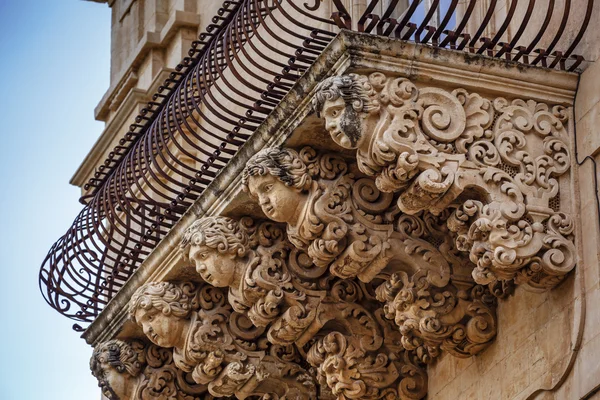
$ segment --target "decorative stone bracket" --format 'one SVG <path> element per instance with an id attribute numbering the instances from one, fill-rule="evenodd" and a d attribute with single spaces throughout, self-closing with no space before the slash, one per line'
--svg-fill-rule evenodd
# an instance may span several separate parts
<path id="1" fill-rule="evenodd" d="M 454 209 L 447 225 L 454 237 L 457 249 L 467 253 L 476 267 L 473 271 L 474 282 L 481 284 L 512 280 L 540 289 L 548 289 L 558 284 L 575 265 L 575 248 L 573 244 L 573 220 L 569 215 L 560 211 L 559 183 L 571 166 L 567 129 L 569 113 L 564 107 L 517 99 L 510 101 L 501 97 L 489 99 L 463 89 L 447 90 L 431 87 L 417 88 L 409 79 L 390 77 L 376 71 L 368 76 L 353 74 L 325 79 L 317 88 L 313 101 L 316 111 L 324 118 L 326 128 L 334 141 L 344 148 L 356 150 L 357 167 L 363 174 L 375 178 L 375 184 L 381 192 L 397 194 L 397 207 L 404 213 L 414 215 L 425 210 L 437 215 L 448 209 Z"/>
<path id="2" fill-rule="evenodd" d="M 568 130 L 570 112 L 564 107 L 517 99 L 492 98 L 465 90 L 417 86 L 409 80 L 376 72 L 367 76 L 354 74 L 327 78 L 316 87 L 312 104 L 334 143 L 355 154 L 318 151 L 314 148 L 269 147 L 258 152 L 246 163 L 241 185 L 270 220 L 216 216 L 202 217 L 187 228 L 180 246 L 184 260 L 193 266 L 205 284 L 182 282 L 148 283 L 138 289 L 130 302 L 130 316 L 154 345 L 145 345 L 164 354 L 160 365 L 140 355 L 133 369 L 113 363 L 117 347 L 124 354 L 145 354 L 138 345 L 109 342 L 97 348 L 92 359 L 92 370 L 108 393 L 124 400 L 153 398 L 140 395 L 148 367 L 177 371 L 164 381 L 176 398 L 194 399 L 188 388 L 200 388 L 216 397 L 279 399 L 327 399 L 422 399 L 427 393 L 426 365 L 435 361 L 443 350 L 461 358 L 478 354 L 490 344 L 497 332 L 496 303 L 510 294 L 516 283 L 538 291 L 556 287 L 575 266 L 574 225 L 567 208 L 570 161 Z M 128 393 L 119 389 L 125 380 L 133 389 Z"/>

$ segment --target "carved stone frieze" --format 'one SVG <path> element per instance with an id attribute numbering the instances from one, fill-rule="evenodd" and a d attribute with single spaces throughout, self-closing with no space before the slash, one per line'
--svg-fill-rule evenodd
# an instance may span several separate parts
<path id="1" fill-rule="evenodd" d="M 292 245 L 286 238 L 283 227 L 269 222 L 256 223 L 248 218 L 238 221 L 225 217 L 207 217 L 196 221 L 185 233 L 182 245 L 184 257 L 193 262 L 200 275 L 206 280 L 222 287 L 229 287 L 229 302 L 236 311 L 247 314 L 256 327 L 267 327 L 267 337 L 271 343 L 282 345 L 294 344 L 307 352 L 306 360 L 315 368 L 320 384 L 329 387 L 337 399 L 376 399 L 390 395 L 394 398 L 421 399 L 426 393 L 426 378 L 423 366 L 400 345 L 400 335 L 389 327 L 389 323 L 378 316 L 381 312 L 374 295 L 369 295 L 363 286 L 353 281 L 323 275 L 327 272 L 326 268 L 314 266 L 306 254 Z M 231 271 L 232 279 L 216 280 L 212 276 L 226 270 Z"/>
<path id="2" fill-rule="evenodd" d="M 451 206 L 458 207 L 448 225 L 454 235 L 457 247 L 469 254 L 476 267 L 473 272 L 474 281 L 481 284 L 512 280 L 545 290 L 554 286 L 575 266 L 575 250 L 572 237 L 573 223 L 569 215 L 557 209 L 560 181 L 564 180 L 571 165 L 567 129 L 569 114 L 564 107 L 523 100 L 489 99 L 462 89 L 448 90 L 431 87 L 419 88 L 406 78 L 389 76 L 376 72 L 366 76 L 352 74 L 328 78 L 318 85 L 313 101 L 315 109 L 325 120 L 325 126 L 334 142 L 347 149 L 355 149 L 358 169 L 364 174 L 374 177 L 377 188 L 386 193 L 398 193 L 396 204 L 401 211 L 408 214 L 416 214 L 424 210 L 437 214 Z"/>
<path id="3" fill-rule="evenodd" d="M 316 388 L 313 377 L 298 364 L 298 354 L 292 346 L 271 345 L 263 334 L 264 329 L 254 327 L 245 315 L 234 312 L 228 304 L 225 294 L 219 289 L 209 286 L 196 287 L 193 283 L 148 283 L 138 289 L 131 300 L 130 315 L 142 328 L 147 337 L 154 343 L 164 348 L 173 348 L 173 357 L 175 365 L 182 370 L 190 373 L 194 382 L 208 386 L 208 390 L 214 397 L 234 396 L 240 400 L 253 396 L 292 399 L 315 399 Z"/>
<path id="4" fill-rule="evenodd" d="M 206 386 L 194 383 L 186 373 L 176 367 L 173 361 L 172 352 L 152 344 L 148 345 L 138 340 L 125 341 L 117 340 L 112 340 L 101 344 L 95 348 L 90 361 L 90 367 L 94 376 L 98 379 L 103 395 L 110 400 L 208 400 L 214 397 L 207 392 Z"/>

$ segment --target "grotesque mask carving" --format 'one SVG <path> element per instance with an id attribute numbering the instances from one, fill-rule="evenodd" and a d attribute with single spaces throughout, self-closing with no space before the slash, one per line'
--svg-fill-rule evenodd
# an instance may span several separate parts
<path id="1" fill-rule="evenodd" d="M 92 372 L 98 380 L 104 395 L 111 400 L 213 400 L 213 396 L 207 393 L 206 386 L 193 384 L 187 374 L 175 367 L 171 351 L 151 344 L 147 345 L 137 340 L 128 341 L 112 340 L 111 341 L 99 344 L 95 349 L 90 362 Z"/>
<path id="2" fill-rule="evenodd" d="M 314 101 L 319 105 L 320 114 L 325 120 L 325 126 L 335 143 L 346 149 L 361 149 L 368 144 L 368 137 L 365 133 L 374 130 L 379 118 L 379 103 L 374 98 L 373 89 L 367 81 L 354 74 L 332 77 L 320 83 L 317 89 L 317 93 Z"/>

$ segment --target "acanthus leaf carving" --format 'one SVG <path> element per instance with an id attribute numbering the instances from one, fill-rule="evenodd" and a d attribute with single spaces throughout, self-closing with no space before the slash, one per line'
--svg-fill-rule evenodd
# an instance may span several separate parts
<path id="1" fill-rule="evenodd" d="M 432 361 L 444 350 L 458 357 L 469 357 L 478 353 L 489 344 L 496 334 L 495 305 L 497 300 L 486 287 L 480 285 L 467 289 L 460 289 L 451 284 L 441 289 L 433 286 L 423 279 L 411 283 L 405 273 L 395 273 L 390 279 L 377 288 L 377 299 L 384 303 L 385 316 L 396 323 L 402 334 L 402 344 L 408 350 L 413 350 L 422 362 L 427 363 Z"/>

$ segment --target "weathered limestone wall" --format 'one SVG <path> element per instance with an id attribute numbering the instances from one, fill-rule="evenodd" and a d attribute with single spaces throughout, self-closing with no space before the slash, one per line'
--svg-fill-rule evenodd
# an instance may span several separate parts
<path id="1" fill-rule="evenodd" d="M 586 309 L 584 326 L 581 341 L 581 349 L 572 372 L 562 388 L 563 398 L 584 398 L 594 391 L 600 389 L 600 311 L 599 307 L 600 303 L 600 230 L 598 223 L 597 195 L 599 195 L 596 185 L 600 177 L 590 159 L 584 160 L 589 155 L 596 163 L 600 163 L 600 135 L 598 129 L 600 125 L 600 64 L 596 62 L 591 64 L 581 76 L 575 106 L 575 114 L 578 156 L 576 161 L 584 163 L 578 168 L 579 185 L 580 189 L 581 243 L 583 258 L 579 264 L 579 272 L 583 277 L 582 291 Z M 592 25 L 592 29 L 597 35 L 600 31 L 597 26 Z M 600 398 L 597 392 L 594 396 L 588 398 Z"/>
<path id="2" fill-rule="evenodd" d="M 576 280 L 578 276 L 572 276 L 557 288 L 547 293 L 532 293 L 519 287 L 511 298 L 499 304 L 498 311 L 498 335 L 495 342 L 481 354 L 467 359 L 461 359 L 447 355 L 429 369 L 429 399 L 519 399 L 536 398 L 534 394 L 541 390 L 550 389 L 558 384 L 567 374 L 572 361 L 574 345 L 580 332 L 581 299 L 575 297 L 578 290 Z M 551 393 L 549 397 L 538 398 L 567 399 L 575 398 L 558 394 L 554 397 Z"/>

